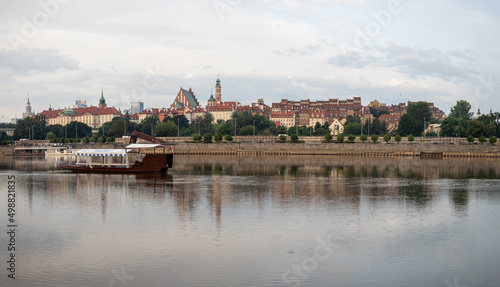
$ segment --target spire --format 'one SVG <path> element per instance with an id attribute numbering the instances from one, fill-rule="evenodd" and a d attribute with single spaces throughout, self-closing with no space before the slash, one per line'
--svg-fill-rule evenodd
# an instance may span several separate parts
<path id="1" fill-rule="evenodd" d="M 28 91 L 28 96 L 27 105 L 30 105 L 29 97 L 29 93 Z"/>
<path id="2" fill-rule="evenodd" d="M 106 102 L 103 95 L 103 89 L 102 87 L 101 93 L 101 97 L 99 101 L 99 108 L 105 108 L 107 106 L 106 103 Z"/>

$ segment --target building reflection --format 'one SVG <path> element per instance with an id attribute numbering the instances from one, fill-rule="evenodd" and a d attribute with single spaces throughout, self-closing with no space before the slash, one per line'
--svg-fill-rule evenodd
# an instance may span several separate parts
<path id="1" fill-rule="evenodd" d="M 43 160 L 3 160 L 0 164 L 3 168 L 13 168 L 23 171 L 44 170 L 42 173 L 25 173 L 25 180 L 30 209 L 35 196 L 46 196 L 52 205 L 60 201 L 74 201 L 79 209 L 97 211 L 105 222 L 108 209 L 123 205 L 123 200 L 152 205 L 165 204 L 172 207 L 181 222 L 190 223 L 199 221 L 200 217 L 210 216 L 219 231 L 224 223 L 224 217 L 231 209 L 244 204 L 249 204 L 258 209 L 264 209 L 271 199 L 273 206 L 282 210 L 299 207 L 304 209 L 315 208 L 320 205 L 333 210 L 340 205 L 347 206 L 353 214 L 359 214 L 364 203 L 374 207 L 388 200 L 420 208 L 428 206 L 439 192 L 438 187 L 428 182 L 439 179 L 462 179 L 464 186 L 448 190 L 449 201 L 457 214 L 466 214 L 469 202 L 467 178 L 497 179 L 500 174 L 499 160 L 425 160 L 327 157 L 230 157 L 178 156 L 174 169 L 168 174 L 75 174 L 53 170 L 57 163 Z"/>

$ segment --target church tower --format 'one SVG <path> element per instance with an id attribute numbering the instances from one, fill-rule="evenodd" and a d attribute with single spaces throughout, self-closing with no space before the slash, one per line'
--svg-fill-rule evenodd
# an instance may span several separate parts
<path id="1" fill-rule="evenodd" d="M 217 104 L 221 103 L 221 87 L 219 77 L 218 77 L 216 82 L 215 91 L 215 101 Z"/>
<path id="2" fill-rule="evenodd" d="M 98 107 L 101 108 L 106 108 L 107 104 L 106 106 L 106 102 L 103 95 L 103 90 L 102 88 L 101 94 L 101 98 L 100 98 Z"/>

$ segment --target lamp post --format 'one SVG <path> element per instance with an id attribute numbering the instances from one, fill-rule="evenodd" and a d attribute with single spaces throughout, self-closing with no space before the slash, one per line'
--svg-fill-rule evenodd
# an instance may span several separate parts
<path id="1" fill-rule="evenodd" d="M 255 120 L 253 120 L 253 136 L 255 136 Z"/>

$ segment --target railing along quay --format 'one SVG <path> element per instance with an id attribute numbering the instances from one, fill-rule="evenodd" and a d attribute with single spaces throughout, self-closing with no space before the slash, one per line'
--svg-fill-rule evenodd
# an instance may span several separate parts
<path id="1" fill-rule="evenodd" d="M 466 153 L 454 152 L 432 153 L 427 153 L 423 156 L 421 152 L 379 152 L 375 151 L 365 152 L 347 152 L 339 151 L 317 150 L 313 151 L 311 150 L 176 150 L 174 154 L 183 155 L 200 155 L 223 156 L 290 156 L 299 155 L 322 156 L 354 157 L 381 158 L 414 158 L 416 157 L 424 159 L 462 158 L 500 158 L 500 154 L 494 153 Z"/>

